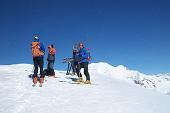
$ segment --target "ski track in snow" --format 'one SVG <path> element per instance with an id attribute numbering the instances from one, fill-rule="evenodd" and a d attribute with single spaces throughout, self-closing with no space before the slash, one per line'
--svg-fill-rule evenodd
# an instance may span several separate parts
<path id="1" fill-rule="evenodd" d="M 39 87 L 38 83 L 36 87 L 32 87 L 32 80 L 29 76 L 32 72 L 32 65 L 24 65 L 20 65 L 6 66 L 0 66 L 0 101 L 0 113 L 69 113 L 105 113 L 103 112 L 110 113 L 169 113 L 170 109 L 170 96 L 161 93 L 153 90 L 146 89 L 136 85 L 132 84 L 127 81 L 119 79 L 114 78 L 106 74 L 107 75 L 100 74 L 93 70 L 90 70 L 91 78 L 93 85 L 84 85 L 72 84 L 72 79 L 76 78 L 76 76 L 68 76 L 62 72 L 56 71 L 56 75 L 60 78 L 50 78 L 46 77 L 44 82 L 43 87 Z"/>

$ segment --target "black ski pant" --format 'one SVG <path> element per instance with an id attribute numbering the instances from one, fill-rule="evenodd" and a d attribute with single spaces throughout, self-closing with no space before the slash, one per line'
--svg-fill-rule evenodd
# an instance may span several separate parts
<path id="1" fill-rule="evenodd" d="M 47 69 L 49 73 L 49 75 L 55 75 L 54 68 L 54 60 L 50 60 L 52 61 L 48 61 Z"/>
<path id="2" fill-rule="evenodd" d="M 66 75 L 69 75 L 71 70 L 71 64 L 72 63 L 68 62 L 67 72 Z"/>
<path id="3" fill-rule="evenodd" d="M 34 76 L 32 77 L 37 77 L 38 70 L 38 66 L 40 69 L 40 78 L 44 78 L 43 65 L 44 64 L 43 57 L 35 57 L 33 58 L 34 66 Z"/>
<path id="4" fill-rule="evenodd" d="M 72 66 L 71 64 L 73 73 L 76 73 L 76 68 L 75 70 L 76 66 L 76 62 L 72 62 Z"/>
<path id="5" fill-rule="evenodd" d="M 86 80 L 90 80 L 90 76 L 88 70 L 88 62 L 82 62 L 84 63 L 77 64 L 76 68 L 76 72 L 78 76 L 78 77 L 82 77 L 81 71 L 80 73 L 81 68 L 84 68 L 84 73 L 86 77 Z"/>

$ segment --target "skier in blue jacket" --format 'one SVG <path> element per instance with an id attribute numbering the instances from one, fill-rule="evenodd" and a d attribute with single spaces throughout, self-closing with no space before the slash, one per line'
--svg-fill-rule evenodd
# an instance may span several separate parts
<path id="1" fill-rule="evenodd" d="M 80 73 L 81 68 L 84 68 L 84 73 L 86 77 L 86 81 L 83 83 L 87 84 L 91 84 L 90 80 L 90 76 L 88 70 L 88 63 L 89 65 L 88 56 L 88 50 L 85 48 L 83 43 L 81 41 L 79 44 L 80 51 L 79 49 L 79 58 L 80 56 L 79 60 L 80 58 L 79 65 L 79 66 L 76 70 L 76 72 L 79 78 L 78 82 L 83 82 L 83 80 L 81 72 Z"/>

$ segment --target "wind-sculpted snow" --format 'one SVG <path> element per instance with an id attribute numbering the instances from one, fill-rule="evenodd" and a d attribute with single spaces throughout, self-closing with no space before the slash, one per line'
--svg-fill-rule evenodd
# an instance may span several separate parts
<path id="1" fill-rule="evenodd" d="M 170 75 L 169 73 L 165 74 L 151 75 L 146 75 L 137 71 L 127 69 L 127 68 L 121 65 L 114 67 L 106 63 L 102 62 L 100 63 L 93 63 L 90 65 L 90 69 L 94 71 L 94 69 L 96 73 L 98 73 L 113 77 L 114 78 L 125 80 L 129 80 L 136 84 L 137 84 L 145 88 L 154 89 L 163 93 L 170 94 Z"/>
<path id="2" fill-rule="evenodd" d="M 54 78 L 46 77 L 42 88 L 38 86 L 32 88 L 32 81 L 33 65 L 28 64 L 6 65 L 0 65 L 0 113 L 169 113 L 170 109 L 170 96 L 159 92 L 154 90 L 149 90 L 145 88 L 140 87 L 140 85 L 144 87 L 155 89 L 166 89 L 169 83 L 169 75 L 165 76 L 164 75 L 150 76 L 140 73 L 136 71 L 132 71 L 123 66 L 114 67 L 106 63 L 97 63 L 93 64 L 90 64 L 89 69 L 90 72 L 92 85 L 82 85 L 74 84 L 73 80 L 77 79 L 77 76 L 65 75 L 65 71 L 55 71 L 58 78 Z M 139 85 L 135 85 L 134 83 L 139 84 Z M 153 84 L 155 84 L 155 88 Z"/>

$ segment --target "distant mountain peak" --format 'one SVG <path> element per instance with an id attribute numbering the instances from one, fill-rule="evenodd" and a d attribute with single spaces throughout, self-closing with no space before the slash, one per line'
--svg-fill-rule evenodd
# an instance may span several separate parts
<path id="1" fill-rule="evenodd" d="M 110 76 L 115 79 L 120 79 L 124 80 L 129 81 L 145 88 L 151 89 L 155 89 L 161 92 L 169 94 L 170 92 L 170 73 L 165 74 L 151 75 L 147 75 L 138 71 L 134 70 L 130 70 L 126 67 L 122 65 L 119 65 L 115 67 L 105 62 L 101 62 L 97 63 L 94 63 L 90 64 L 89 68 L 92 70 L 95 70 L 95 72 L 103 75 L 107 75 Z"/>

